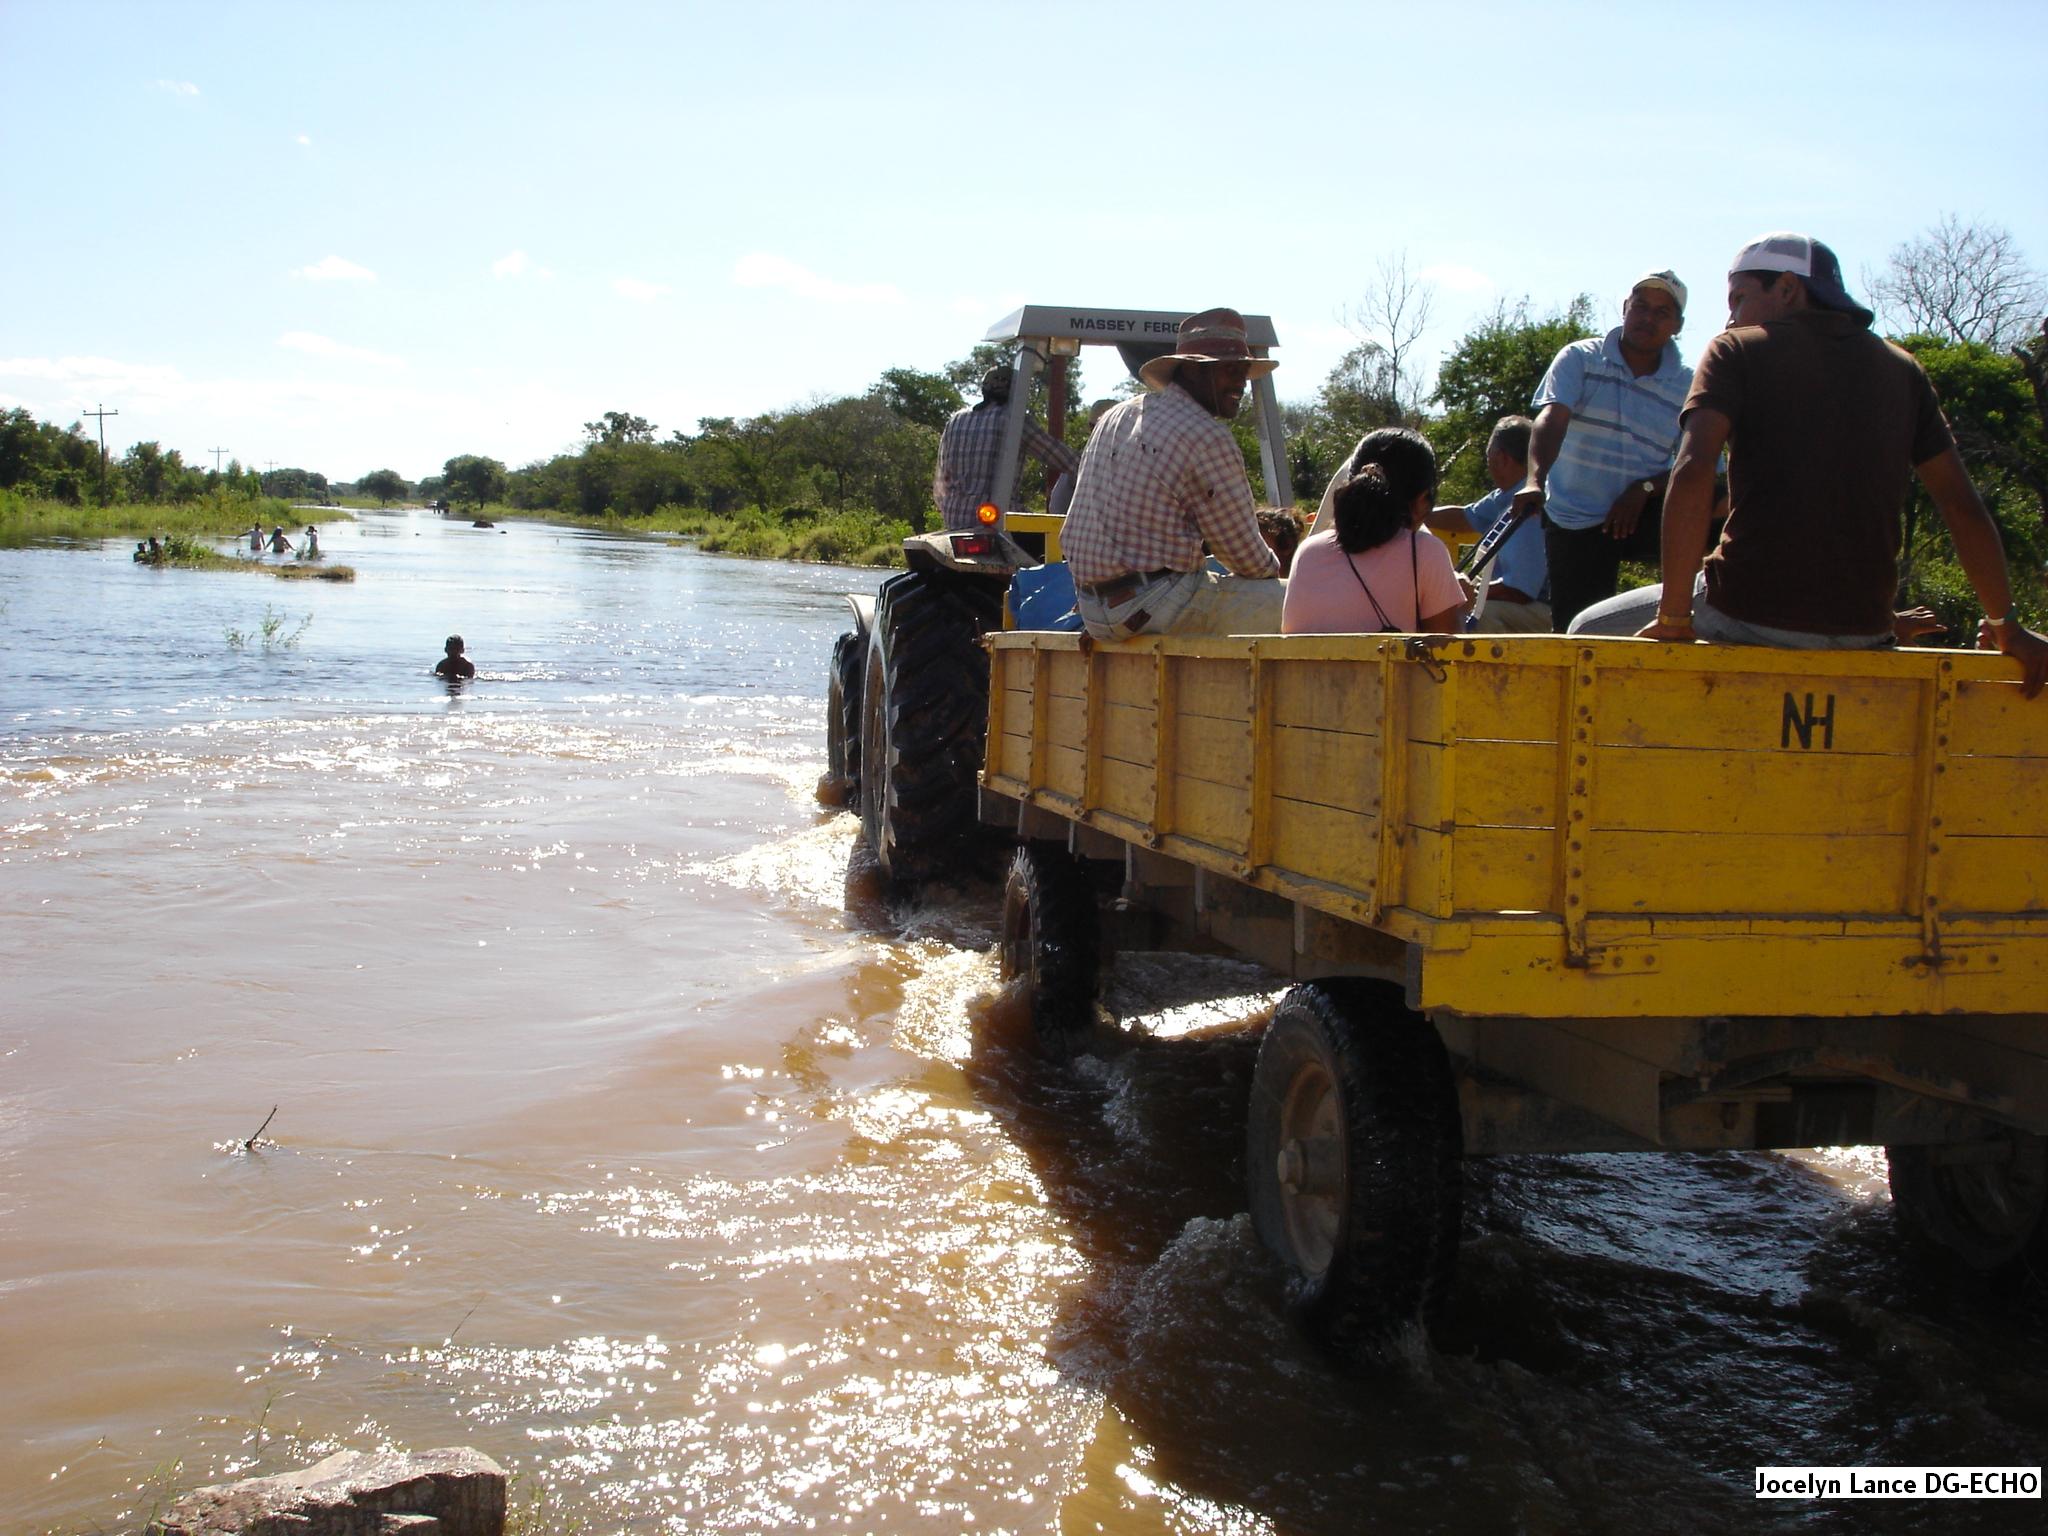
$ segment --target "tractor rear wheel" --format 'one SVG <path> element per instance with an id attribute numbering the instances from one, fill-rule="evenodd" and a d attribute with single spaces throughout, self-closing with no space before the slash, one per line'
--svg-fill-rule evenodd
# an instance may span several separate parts
<path id="1" fill-rule="evenodd" d="M 982 767 L 990 665 L 980 642 L 984 632 L 1001 627 L 1003 583 L 940 571 L 909 571 L 891 578 L 881 587 L 867 649 L 858 776 L 864 831 L 883 868 L 895 881 L 915 883 L 948 874 L 978 851 L 977 782 Z"/>

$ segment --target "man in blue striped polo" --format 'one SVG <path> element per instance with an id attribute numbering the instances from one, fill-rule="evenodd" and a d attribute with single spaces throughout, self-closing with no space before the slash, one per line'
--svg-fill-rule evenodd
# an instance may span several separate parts
<path id="1" fill-rule="evenodd" d="M 1660 508 L 1679 434 L 1679 418 L 1693 373 L 1681 360 L 1674 339 L 1682 328 L 1688 290 L 1673 272 L 1666 270 L 1646 274 L 1634 284 L 1623 307 L 1622 324 L 1602 338 L 1570 343 L 1556 355 L 1530 403 L 1536 413 L 1526 481 L 1511 505 L 1514 516 L 1543 513 L 1553 627 L 1562 634 L 1580 609 L 1615 594 L 1623 559 L 1654 563 L 1659 559 Z"/>

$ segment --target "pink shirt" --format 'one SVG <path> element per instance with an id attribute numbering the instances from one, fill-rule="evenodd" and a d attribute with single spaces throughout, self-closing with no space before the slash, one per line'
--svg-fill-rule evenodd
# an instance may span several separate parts
<path id="1" fill-rule="evenodd" d="M 1333 529 L 1307 537 L 1298 548 L 1287 584 L 1281 626 L 1283 634 L 1379 632 L 1383 626 L 1365 590 L 1367 585 L 1393 625 L 1412 633 L 1422 618 L 1461 605 L 1463 597 L 1448 548 L 1431 534 L 1407 531 L 1360 555 L 1346 556 Z"/>

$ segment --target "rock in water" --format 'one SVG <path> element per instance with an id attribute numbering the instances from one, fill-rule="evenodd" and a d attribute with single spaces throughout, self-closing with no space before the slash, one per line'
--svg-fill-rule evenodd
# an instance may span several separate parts
<path id="1" fill-rule="evenodd" d="M 412 1453 L 343 1451 L 300 1471 L 201 1488 L 183 1497 L 148 1527 L 148 1536 L 502 1536 L 507 1510 L 507 1475 L 494 1461 L 473 1449 L 449 1448 Z"/>

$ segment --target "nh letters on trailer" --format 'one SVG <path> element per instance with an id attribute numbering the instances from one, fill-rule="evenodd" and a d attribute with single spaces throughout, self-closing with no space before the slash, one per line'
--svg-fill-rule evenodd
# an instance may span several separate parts
<path id="1" fill-rule="evenodd" d="M 1792 691 L 1783 693 L 1781 747 L 1789 748 L 1793 734 L 1797 734 L 1802 749 L 1812 749 L 1815 726 L 1822 727 L 1822 749 L 1832 750 L 1835 695 L 1826 694 L 1825 708 L 1816 713 L 1815 694 L 1808 692 L 1804 697 L 1803 712 Z"/>

